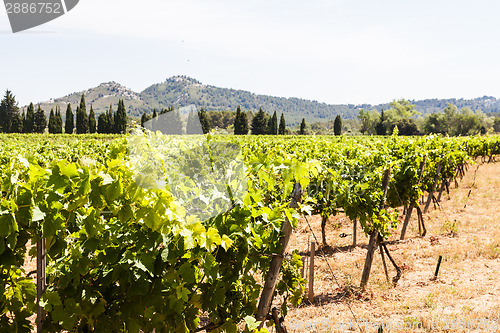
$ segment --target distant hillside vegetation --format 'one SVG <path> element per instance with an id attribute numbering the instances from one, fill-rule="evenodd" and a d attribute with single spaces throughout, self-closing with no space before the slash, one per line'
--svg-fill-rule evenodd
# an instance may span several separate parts
<path id="1" fill-rule="evenodd" d="M 64 112 L 67 103 L 71 103 L 74 111 L 80 100 L 81 94 L 85 93 L 88 106 L 92 104 L 97 115 L 105 111 L 111 103 L 115 111 L 119 100 L 123 98 L 129 116 L 139 118 L 144 112 L 149 113 L 155 108 L 159 110 L 171 106 L 181 109 L 181 113 L 187 113 L 192 109 L 198 109 L 203 108 L 208 111 L 235 111 L 239 104 L 243 110 L 257 112 L 261 106 L 264 111 L 270 114 L 276 110 L 278 114 L 284 113 L 289 126 L 297 126 L 304 117 L 308 123 L 334 120 L 338 114 L 344 119 L 352 119 L 357 117 L 360 109 L 375 109 L 379 110 L 389 108 L 389 104 L 371 105 L 366 104 L 362 105 L 334 105 L 297 98 L 288 98 L 254 94 L 248 91 L 217 87 L 203 84 L 195 79 L 184 76 L 174 76 L 161 83 L 151 85 L 142 92 L 137 93 L 115 82 L 108 82 L 81 92 L 76 92 L 63 97 L 52 99 L 41 104 L 47 114 L 58 104 Z M 434 113 L 442 110 L 449 103 L 456 105 L 459 109 L 467 107 L 474 111 L 479 109 L 487 113 L 493 113 L 500 112 L 500 100 L 493 97 L 486 96 L 469 100 L 461 99 L 430 99 L 418 101 L 413 100 L 409 101 L 415 105 L 415 109 L 423 114 Z"/>

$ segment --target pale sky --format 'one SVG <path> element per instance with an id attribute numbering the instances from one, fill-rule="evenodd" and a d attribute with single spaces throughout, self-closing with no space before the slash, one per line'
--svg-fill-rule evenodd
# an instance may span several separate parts
<path id="1" fill-rule="evenodd" d="M 96 86 L 103 82 L 116 81 L 138 92 L 173 75 L 188 75 L 206 84 L 283 97 L 296 97 L 334 104 L 384 103 L 396 98 L 418 99 L 435 98 L 472 98 L 487 95 L 500 97 L 500 1 L 492 0 L 461 1 L 435 0 L 304 0 L 300 1 L 268 0 L 80 0 L 79 4 L 63 17 L 25 32 L 12 34 L 5 9 L 0 6 L 0 88 L 2 96 L 6 88 L 13 91 L 21 105 L 39 102 Z"/>

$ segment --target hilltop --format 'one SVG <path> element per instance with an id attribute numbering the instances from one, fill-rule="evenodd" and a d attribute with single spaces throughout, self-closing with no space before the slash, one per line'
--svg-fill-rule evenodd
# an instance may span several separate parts
<path id="1" fill-rule="evenodd" d="M 47 112 L 58 104 L 63 111 L 70 102 L 75 110 L 80 100 L 81 94 L 85 93 L 87 105 L 93 105 L 96 114 L 103 112 L 112 104 L 115 110 L 119 99 L 124 99 L 128 114 L 132 117 L 139 117 L 145 112 L 152 112 L 153 108 L 159 109 L 173 106 L 181 109 L 181 113 L 186 113 L 193 109 L 201 109 L 219 111 L 235 110 L 238 104 L 245 110 L 257 111 L 261 106 L 265 112 L 271 113 L 275 110 L 280 114 L 284 112 L 288 125 L 297 125 L 304 117 L 308 122 L 327 121 L 333 120 L 339 114 L 345 119 L 352 119 L 357 117 L 360 109 L 389 109 L 389 104 L 372 105 L 366 104 L 361 105 L 347 104 L 334 105 L 294 97 L 290 98 L 254 94 L 248 91 L 224 88 L 204 84 L 197 80 L 186 76 L 174 76 L 167 79 L 163 82 L 151 85 L 141 92 L 137 93 L 116 82 L 102 83 L 97 87 L 78 92 L 75 92 L 63 97 L 55 98 L 41 104 L 43 109 Z M 459 109 L 467 107 L 474 111 L 479 110 L 488 113 L 500 112 L 500 99 L 488 95 L 473 99 L 429 99 L 417 101 L 413 100 L 409 101 L 416 106 L 416 110 L 424 114 L 440 111 L 449 103 L 456 105 Z"/>

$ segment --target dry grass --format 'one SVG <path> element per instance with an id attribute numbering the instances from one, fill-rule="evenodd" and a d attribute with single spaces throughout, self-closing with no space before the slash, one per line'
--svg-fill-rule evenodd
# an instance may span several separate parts
<path id="1" fill-rule="evenodd" d="M 339 238 L 340 233 L 352 234 L 352 223 L 345 216 L 339 215 L 330 218 L 327 228 L 327 240 L 331 248 L 325 250 L 326 256 L 340 285 L 337 285 L 324 259 L 317 255 L 315 265 L 315 296 L 313 304 L 304 304 L 298 308 L 290 309 L 286 321 L 289 332 L 320 332 L 355 331 L 354 319 L 349 309 L 348 303 L 359 321 L 380 322 L 397 326 L 383 331 L 397 332 L 420 331 L 439 331 L 468 332 L 463 325 L 467 324 L 481 331 L 491 324 L 489 332 L 500 331 L 500 231 L 498 224 L 500 217 L 500 164 L 471 165 L 466 177 L 459 183 L 459 187 L 450 189 L 450 196 L 444 193 L 439 207 L 428 212 L 424 217 L 428 232 L 425 237 L 419 237 L 416 216 L 412 217 L 405 241 L 399 242 L 400 229 L 394 231 L 389 241 L 388 248 L 396 262 L 404 268 L 402 277 L 396 288 L 387 283 L 379 253 L 375 256 L 367 290 L 362 291 L 358 288 L 365 259 L 367 240 L 362 231 L 358 229 L 358 247 L 352 248 L 352 237 Z M 296 249 L 306 255 L 308 242 L 313 240 L 306 221 L 302 220 L 292 236 L 291 249 Z M 319 216 L 308 217 L 316 236 L 320 237 L 321 233 Z M 437 280 L 432 279 L 439 255 L 444 256 Z M 361 329 L 366 332 L 378 331 L 372 324 L 361 324 Z M 390 277 L 395 276 L 395 270 L 388 261 Z M 340 325 L 345 322 L 344 331 Z"/>

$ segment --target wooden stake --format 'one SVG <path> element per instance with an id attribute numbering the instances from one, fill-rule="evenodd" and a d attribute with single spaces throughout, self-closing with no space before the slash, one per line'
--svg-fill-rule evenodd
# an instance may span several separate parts
<path id="1" fill-rule="evenodd" d="M 315 248 L 315 242 L 311 242 L 310 265 L 309 263 L 309 284 L 308 297 L 309 301 L 312 305 L 313 302 L 314 296 L 314 268 Z"/>
<path id="2" fill-rule="evenodd" d="M 257 321 L 262 321 L 261 326 L 262 327 L 269 313 L 276 284 L 282 264 L 284 255 L 285 254 L 292 231 L 292 226 L 288 218 L 285 215 L 285 220 L 282 226 L 282 230 L 283 236 L 279 239 L 282 246 L 281 254 L 273 255 L 268 273 L 267 274 L 261 296 L 259 301 L 258 310 L 256 317 Z M 298 208 L 298 204 L 301 200 L 302 194 L 302 188 L 300 183 L 296 183 L 292 194 L 292 198 L 289 207 L 292 208 Z"/>
<path id="3" fill-rule="evenodd" d="M 425 236 L 427 232 L 424 222 L 423 214 L 420 208 L 421 207 L 417 207 L 417 211 L 419 223 L 419 235 L 420 233 L 421 237 L 425 237 Z"/>

